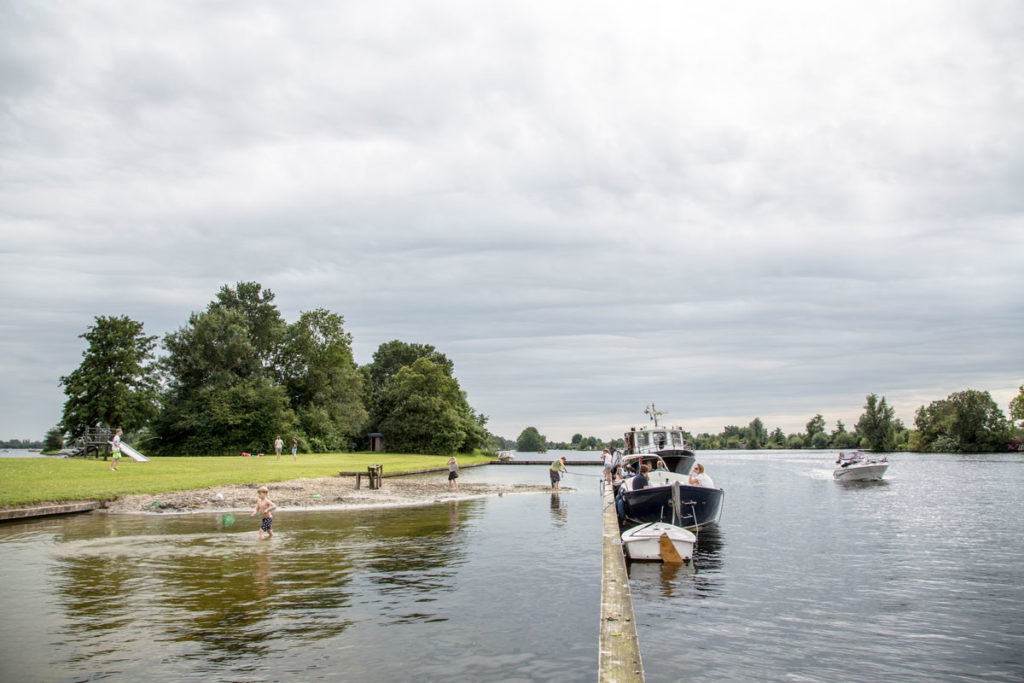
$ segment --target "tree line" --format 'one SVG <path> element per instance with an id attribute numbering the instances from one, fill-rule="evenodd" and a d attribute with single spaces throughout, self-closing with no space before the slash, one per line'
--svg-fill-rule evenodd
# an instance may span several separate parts
<path id="1" fill-rule="evenodd" d="M 240 282 L 235 287 L 224 285 L 203 312 L 193 312 L 184 326 L 163 336 L 157 357 L 158 337 L 144 334 L 143 324 L 126 317 L 95 317 L 95 324 L 80 336 L 88 343 L 79 367 L 59 380 L 67 397 L 59 424 L 49 434 L 71 442 L 92 428 L 121 426 L 135 444 L 156 455 L 231 455 L 269 451 L 276 436 L 297 439 L 302 452 L 333 452 L 368 448 L 367 434 L 380 433 L 389 451 L 416 453 L 466 453 L 488 446 L 491 436 L 485 428 L 487 418 L 472 409 L 454 374 L 454 364 L 433 346 L 394 340 L 380 345 L 368 365 L 356 365 L 342 316 L 322 308 L 301 312 L 294 322 L 285 321 L 274 302 L 274 293 L 255 282 Z"/>
<path id="2" fill-rule="evenodd" d="M 685 432 L 688 443 L 697 450 L 740 449 L 849 449 L 862 448 L 880 452 L 900 451 L 960 453 L 981 452 L 1002 452 L 1024 448 L 1024 384 L 1017 395 L 1010 401 L 1008 419 L 988 391 L 964 390 L 920 407 L 915 414 L 914 429 L 905 426 L 883 396 L 872 394 L 866 396 L 863 412 L 851 431 L 839 419 L 830 431 L 822 414 L 816 414 L 806 423 L 804 432 L 785 434 L 779 427 L 769 431 L 760 418 L 754 418 L 747 426 L 727 425 L 719 434 Z M 516 441 L 501 440 L 520 451 L 533 452 L 550 449 L 569 450 L 599 450 L 607 446 L 625 447 L 621 438 L 606 441 L 597 437 L 574 434 L 570 442 L 551 442 L 534 427 L 526 427 Z"/>

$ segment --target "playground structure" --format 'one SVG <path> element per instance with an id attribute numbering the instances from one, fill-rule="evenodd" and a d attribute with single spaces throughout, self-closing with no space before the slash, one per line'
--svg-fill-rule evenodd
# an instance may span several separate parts
<path id="1" fill-rule="evenodd" d="M 69 453 L 67 457 L 102 457 L 105 461 L 110 457 L 111 449 L 110 443 L 114 435 L 114 430 L 98 427 L 94 428 L 87 428 L 84 434 L 73 442 L 73 452 Z M 149 462 L 148 458 L 127 444 L 122 441 L 121 446 L 122 454 L 138 462 Z"/>

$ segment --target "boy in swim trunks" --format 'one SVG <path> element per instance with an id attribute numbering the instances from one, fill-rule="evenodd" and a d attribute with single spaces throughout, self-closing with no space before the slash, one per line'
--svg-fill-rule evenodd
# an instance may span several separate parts
<path id="1" fill-rule="evenodd" d="M 258 490 L 259 499 L 254 510 L 250 515 L 250 518 L 258 514 L 262 515 L 261 527 L 259 531 L 259 537 L 262 541 L 265 532 L 269 538 L 273 536 L 272 527 L 272 512 L 277 506 L 268 497 L 269 492 L 266 486 L 261 486 Z"/>

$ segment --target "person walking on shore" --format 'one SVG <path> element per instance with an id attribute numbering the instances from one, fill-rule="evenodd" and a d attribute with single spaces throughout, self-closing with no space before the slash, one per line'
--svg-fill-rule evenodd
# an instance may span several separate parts
<path id="1" fill-rule="evenodd" d="M 458 466 L 456 458 L 453 454 L 448 461 L 449 474 L 448 477 L 448 491 L 452 490 L 454 484 L 454 490 L 458 491 L 459 489 L 458 480 Z"/>
<path id="2" fill-rule="evenodd" d="M 284 443 L 279 434 L 274 441 L 274 447 L 277 459 L 279 462 L 284 444 Z"/>
<path id="3" fill-rule="evenodd" d="M 566 457 L 563 455 L 551 464 L 549 474 L 550 474 L 551 488 L 556 490 L 560 489 L 559 483 L 563 472 L 567 474 L 566 463 Z"/>
<path id="4" fill-rule="evenodd" d="M 121 440 L 122 430 L 121 428 L 117 428 L 111 441 L 109 442 L 111 446 L 111 464 L 109 469 L 112 471 L 118 471 L 120 460 L 122 456 L 121 449 Z"/>

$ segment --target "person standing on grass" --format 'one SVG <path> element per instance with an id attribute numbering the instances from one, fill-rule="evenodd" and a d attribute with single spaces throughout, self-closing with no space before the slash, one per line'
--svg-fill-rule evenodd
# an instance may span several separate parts
<path id="1" fill-rule="evenodd" d="M 562 472 L 567 474 L 566 463 L 566 456 L 563 455 L 551 464 L 549 474 L 550 474 L 551 488 L 557 490 L 560 488 L 559 484 Z"/>
<path id="2" fill-rule="evenodd" d="M 273 519 L 272 512 L 277 506 L 268 497 L 269 490 L 265 485 L 258 488 L 258 500 L 255 509 L 250 515 L 250 518 L 258 514 L 262 516 L 261 526 L 259 532 L 260 541 L 264 538 L 264 532 L 269 538 L 273 536 L 272 527 L 272 523 Z"/>
<path id="3" fill-rule="evenodd" d="M 283 440 L 281 438 L 279 434 L 274 441 L 274 447 L 276 455 L 278 461 L 280 460 L 281 454 L 284 444 Z"/>
<path id="4" fill-rule="evenodd" d="M 448 461 L 449 474 L 448 477 L 448 491 L 452 490 L 454 485 L 454 490 L 458 491 L 459 489 L 458 480 L 458 466 L 456 458 L 453 454 Z"/>
<path id="5" fill-rule="evenodd" d="M 117 428 L 111 441 L 109 442 L 111 446 L 111 464 L 109 469 L 116 472 L 119 468 L 119 463 L 122 456 L 121 449 L 121 440 L 122 430 L 121 428 Z"/>
<path id="6" fill-rule="evenodd" d="M 297 461 L 297 437 L 293 437 L 291 451 L 293 457 L 293 461 Z"/>

